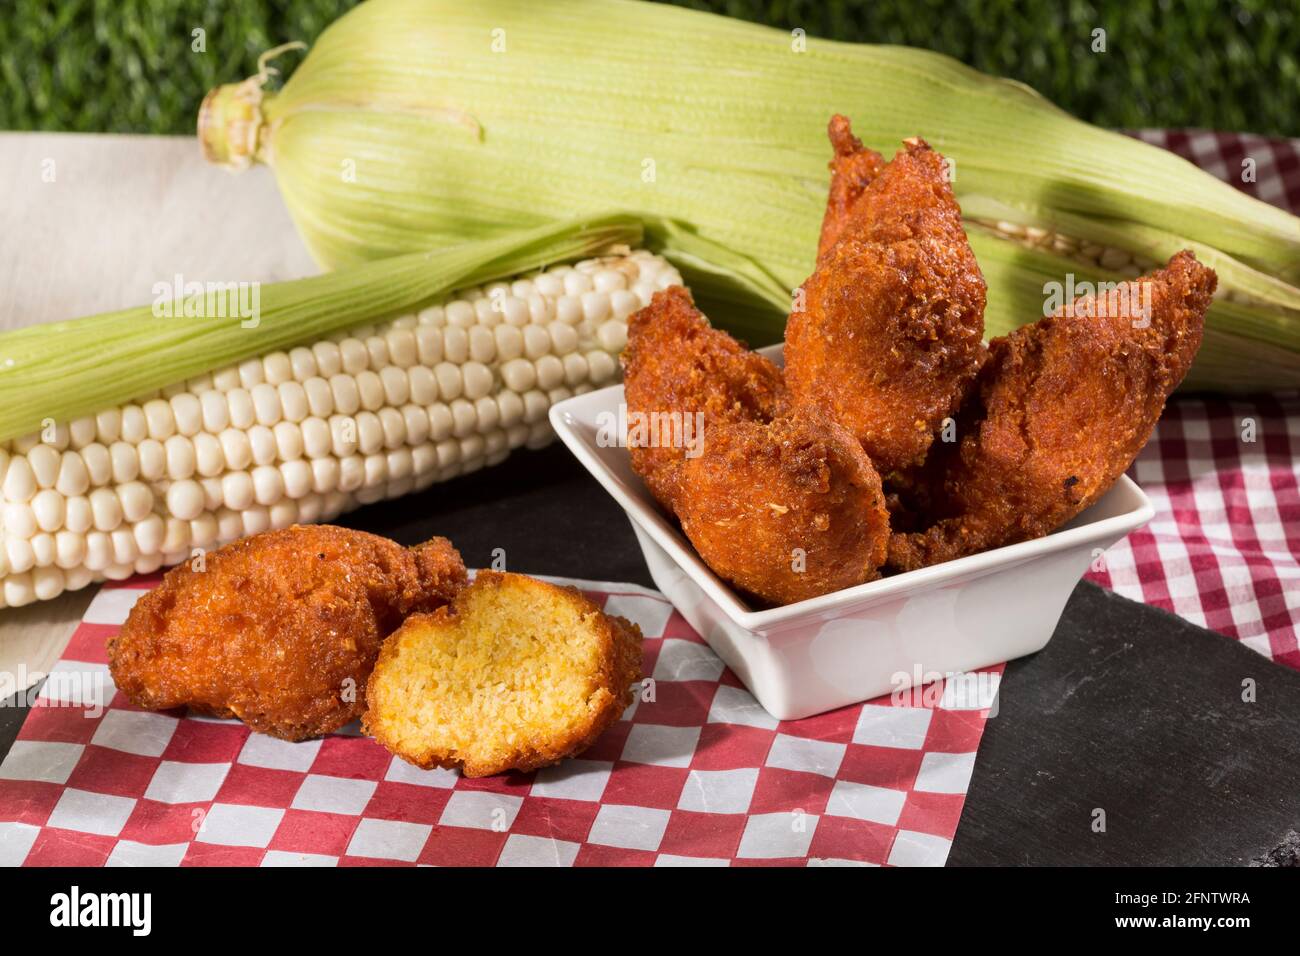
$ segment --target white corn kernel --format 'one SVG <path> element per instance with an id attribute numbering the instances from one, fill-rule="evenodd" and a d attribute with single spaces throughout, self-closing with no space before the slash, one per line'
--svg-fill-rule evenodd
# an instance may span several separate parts
<path id="1" fill-rule="evenodd" d="M 222 498 L 225 506 L 235 511 L 239 511 L 249 506 L 254 501 L 254 489 L 251 475 L 246 471 L 230 471 L 221 477 L 222 489 Z"/>
<path id="2" fill-rule="evenodd" d="M 37 526 L 44 532 L 53 532 L 59 530 L 63 525 L 65 516 L 66 500 L 64 496 L 54 489 L 44 489 L 35 496 L 30 505 L 18 505 L 13 507 L 29 509 Z M 9 522 L 10 506 L 6 506 L 6 516 L 5 529 L 7 533 L 19 533 L 18 529 L 11 526 Z"/>
<path id="3" fill-rule="evenodd" d="M 161 442 L 176 433 L 176 424 L 171 406 L 168 401 L 161 399 L 157 399 L 146 402 L 143 408 L 146 419 L 149 437 Z"/>
<path id="4" fill-rule="evenodd" d="M 354 454 L 339 460 L 337 490 L 347 493 L 354 492 L 362 486 L 364 479 L 364 460 L 361 456 Z"/>
<path id="5" fill-rule="evenodd" d="M 275 386 L 268 383 L 262 383 L 253 387 L 249 392 L 253 403 L 256 420 L 261 426 L 270 427 L 277 423 L 282 418 L 282 410 L 278 392 Z"/>
<path id="6" fill-rule="evenodd" d="M 243 512 L 240 516 L 243 528 L 243 534 L 247 536 L 261 533 L 270 529 L 271 525 L 269 512 L 265 507 L 253 506 Z"/>
<path id="7" fill-rule="evenodd" d="M 139 521 L 149 514 L 153 506 L 154 496 L 148 486 L 140 482 L 129 482 L 120 486 L 116 489 L 124 520 L 131 522 Z"/>
<path id="8" fill-rule="evenodd" d="M 109 488 L 96 488 L 89 496 L 92 511 L 94 528 L 102 532 L 110 532 L 119 526 L 123 516 L 120 502 L 115 491 Z"/>
<path id="9" fill-rule="evenodd" d="M 284 483 L 283 478 L 278 468 L 270 466 L 259 466 L 253 470 L 252 477 L 254 493 L 254 499 L 259 505 L 268 506 L 275 504 L 284 496 Z"/>
<path id="10" fill-rule="evenodd" d="M 51 600 L 64 590 L 63 575 L 59 569 L 54 567 L 43 567 L 33 573 L 32 578 L 32 589 L 34 597 L 38 600 Z"/>
<path id="11" fill-rule="evenodd" d="M 41 444 L 32 448 L 27 454 L 27 460 L 37 484 L 40 488 L 50 488 L 54 486 L 57 480 L 61 458 L 60 452 L 50 445 Z"/>
<path id="12" fill-rule="evenodd" d="M 39 526 L 34 508 L 35 498 L 31 504 L 24 502 L 9 502 L 5 504 L 3 514 L 4 533 L 7 537 L 28 539 L 35 534 Z"/>
<path id="13" fill-rule="evenodd" d="M 534 386 L 536 379 L 536 370 L 532 363 L 525 359 L 520 358 L 511 360 L 501 367 L 501 371 L 503 382 L 510 391 L 522 394 Z"/>
<path id="14" fill-rule="evenodd" d="M 200 476 L 207 477 L 214 477 L 220 475 L 225 468 L 225 459 L 219 439 L 212 434 L 205 432 L 200 432 L 193 437 L 196 470 Z"/>
<path id="15" fill-rule="evenodd" d="M 171 410 L 177 431 L 183 436 L 190 437 L 196 434 L 202 427 L 202 407 L 200 399 L 193 393 L 185 392 L 175 396 L 170 399 Z"/>
<path id="16" fill-rule="evenodd" d="M 121 418 L 120 436 L 122 440 L 132 445 L 137 445 L 148 436 L 148 425 L 143 410 L 137 405 L 131 404 L 122 407 Z"/>
<path id="17" fill-rule="evenodd" d="M 202 425 L 202 430 L 215 435 L 228 426 L 229 422 L 229 407 L 228 400 L 225 394 L 216 390 L 205 392 L 199 397 Z"/>
<path id="18" fill-rule="evenodd" d="M 55 486 L 58 492 L 65 496 L 80 495 L 89 490 L 90 478 L 82 452 L 76 451 L 68 451 L 63 453 Z M 102 451 L 105 447 L 96 443 L 94 447 Z M 87 443 L 82 449 L 90 448 L 92 443 Z"/>
<path id="19" fill-rule="evenodd" d="M 395 328 L 386 335 L 387 348 L 392 366 L 401 369 L 412 367 L 417 362 L 417 351 L 415 335 L 409 328 Z"/>
<path id="20" fill-rule="evenodd" d="M 97 440 L 103 444 L 107 445 L 117 440 L 121 436 L 122 414 L 119 409 L 113 408 L 98 413 L 95 417 Z"/>
<path id="21" fill-rule="evenodd" d="M 265 382 L 272 386 L 276 386 L 293 378 L 293 371 L 291 361 L 286 353 L 277 351 L 266 355 L 263 359 L 263 372 Z"/>
<path id="22" fill-rule="evenodd" d="M 545 354 L 538 358 L 535 363 L 537 386 L 544 391 L 548 391 L 560 385 L 564 380 L 564 366 L 560 359 L 551 354 Z"/>
<path id="23" fill-rule="evenodd" d="M 72 421 L 69 425 L 70 446 L 74 449 L 80 449 L 96 439 L 96 425 L 94 417 L 82 417 Z"/>
<path id="24" fill-rule="evenodd" d="M 257 465 L 269 464 L 275 461 L 278 453 L 274 433 L 264 425 L 256 425 L 248 430 L 248 436 L 253 463 Z"/>
<path id="25" fill-rule="evenodd" d="M 367 411 L 361 411 L 356 417 L 357 445 L 358 451 L 363 455 L 372 454 L 384 445 L 384 435 L 381 423 L 374 413 Z"/>
<path id="26" fill-rule="evenodd" d="M 166 471 L 168 478 L 174 481 L 192 477 L 196 468 L 196 455 L 193 443 L 187 438 L 181 435 L 174 435 L 165 441 L 164 446 L 166 461 Z"/>
<path id="27" fill-rule="evenodd" d="M 116 483 L 121 483 L 133 480 L 138 477 L 140 469 L 140 457 L 138 448 L 124 441 L 116 441 L 109 448 L 109 479 Z M 107 482 L 98 480 L 102 476 L 93 473 L 89 475 L 91 486 Z"/>
<path id="28" fill-rule="evenodd" d="M 500 424 L 507 429 L 522 421 L 524 410 L 523 402 L 518 392 L 512 391 L 504 391 L 497 396 L 497 402 L 500 413 Z"/>
<path id="29" fill-rule="evenodd" d="M 332 390 L 328 381 L 320 377 L 314 377 L 308 379 L 304 384 L 304 390 L 307 400 L 309 412 L 311 416 L 323 419 L 333 413 L 335 409 Z"/>
<path id="30" fill-rule="evenodd" d="M 67 531 L 76 534 L 84 534 L 93 527 L 93 512 L 88 498 L 82 495 L 66 498 L 64 524 Z"/>
<path id="31" fill-rule="evenodd" d="M 265 382 L 265 370 L 261 359 L 250 359 L 239 364 L 238 371 L 240 383 L 243 389 L 250 390 L 256 385 Z"/>
<path id="32" fill-rule="evenodd" d="M 188 521 L 196 517 L 203 511 L 206 498 L 205 493 L 199 483 L 191 480 L 173 482 L 166 491 L 166 502 L 168 513 L 183 521 Z"/>
<path id="33" fill-rule="evenodd" d="M 435 441 L 441 441 L 449 437 L 454 426 L 454 419 L 447 403 L 437 403 L 428 407 L 428 416 L 430 427 L 430 437 Z"/>
<path id="34" fill-rule="evenodd" d="M 353 415 L 361 408 L 361 400 L 355 375 L 351 374 L 339 374 L 331 377 L 329 381 L 334 406 L 337 413 L 341 415 Z"/>
<path id="35" fill-rule="evenodd" d="M 349 376 L 353 376 L 366 369 L 369 363 L 369 354 L 363 342 L 353 337 L 346 337 L 339 344 L 340 355 L 342 363 L 342 371 Z"/>
<path id="36" fill-rule="evenodd" d="M 379 369 L 389 364 L 390 359 L 387 345 L 387 341 L 384 337 L 374 334 L 370 334 L 365 338 L 364 343 L 367 351 L 369 369 Z"/>
<path id="37" fill-rule="evenodd" d="M 166 475 L 166 455 L 164 446 L 155 439 L 147 438 L 136 447 L 139 459 L 139 476 L 149 481 L 161 480 Z"/>
<path id="38" fill-rule="evenodd" d="M 449 326 L 443 330 L 443 355 L 444 361 L 460 364 L 467 360 L 469 353 L 469 337 L 466 329 L 455 326 Z"/>
<path id="39" fill-rule="evenodd" d="M 502 325 L 492 330 L 498 358 L 503 363 L 522 356 L 524 352 L 524 336 L 520 329 L 514 326 Z"/>
<path id="40" fill-rule="evenodd" d="M 312 489 L 312 467 L 304 460 L 298 459 L 285 462 L 279 466 L 283 491 L 284 495 L 295 500 L 303 498 Z"/>
<path id="41" fill-rule="evenodd" d="M 294 380 L 300 383 L 305 382 L 309 379 L 318 375 L 318 364 L 312 351 L 308 348 L 299 346 L 290 350 L 289 355 Z"/>
<path id="42" fill-rule="evenodd" d="M 234 428 L 229 428 L 222 431 L 218 436 L 227 467 L 234 471 L 242 471 L 250 465 L 252 460 L 252 450 L 246 431 Z"/>
<path id="43" fill-rule="evenodd" d="M 55 535 L 56 555 L 56 563 L 60 568 L 71 569 L 76 567 L 84 562 L 86 555 L 86 536 L 63 529 Z"/>
<path id="44" fill-rule="evenodd" d="M 250 428 L 256 422 L 256 410 L 249 391 L 241 387 L 225 393 L 228 405 L 228 415 L 230 427 L 242 430 Z"/>
<path id="45" fill-rule="evenodd" d="M 458 397 L 461 393 L 463 386 L 460 368 L 452 363 L 444 361 L 435 366 L 434 373 L 437 378 L 440 396 L 444 402 Z"/>
<path id="46" fill-rule="evenodd" d="M 339 459 L 332 457 L 315 458 L 311 462 L 313 492 L 320 494 L 327 494 L 335 491 L 338 486 L 340 472 Z"/>
<path id="47" fill-rule="evenodd" d="M 375 372 L 367 370 L 360 373 L 356 376 L 356 383 L 362 409 L 372 412 L 383 406 L 385 397 L 382 381 Z"/>
<path id="48" fill-rule="evenodd" d="M 5 500 L 11 502 L 27 502 L 33 497 L 37 490 L 37 484 L 26 456 L 15 456 L 10 460 L 4 476 L 3 491 Z"/>
<path id="49" fill-rule="evenodd" d="M 310 409 L 305 389 L 297 380 L 291 380 L 277 385 L 277 393 L 282 419 L 291 423 L 299 423 L 308 416 Z"/>
<path id="50" fill-rule="evenodd" d="M 342 362 L 341 351 L 337 343 L 326 339 L 312 345 L 312 352 L 317 364 L 317 375 L 325 379 L 342 372 Z"/>
<path id="51" fill-rule="evenodd" d="M 190 539 L 192 547 L 207 548 L 219 543 L 219 528 L 215 510 L 209 510 L 190 521 Z"/>
<path id="52" fill-rule="evenodd" d="M 23 537 L 6 537 L 3 541 L 10 575 L 19 575 L 29 570 L 35 566 L 36 562 L 30 539 Z"/>
<path id="53" fill-rule="evenodd" d="M 162 517 L 156 514 L 150 514 L 136 522 L 132 530 L 136 541 L 137 549 L 140 554 L 160 554 L 165 536 L 165 523 Z"/>

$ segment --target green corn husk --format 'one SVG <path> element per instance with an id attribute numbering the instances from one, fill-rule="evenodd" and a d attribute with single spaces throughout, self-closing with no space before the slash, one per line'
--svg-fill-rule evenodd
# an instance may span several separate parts
<path id="1" fill-rule="evenodd" d="M 845 113 L 864 142 L 890 156 L 904 137 L 920 135 L 956 163 L 954 185 L 989 285 L 987 323 L 992 334 L 1041 315 L 1044 276 L 1059 282 L 1070 260 L 1018 251 L 983 227 L 1001 219 L 1124 250 L 1141 260 L 1164 261 L 1172 251 L 1189 246 L 1218 269 L 1224 298 L 1210 310 L 1210 329 L 1190 384 L 1233 391 L 1300 385 L 1300 219 L 1237 192 L 1167 151 L 1079 122 L 1020 84 L 986 76 L 942 55 L 909 48 L 835 43 L 673 7 L 617 0 L 563 0 L 543 3 L 443 0 L 368 0 L 327 29 L 278 93 L 262 89 L 266 75 L 210 92 L 200 118 L 200 135 L 209 158 L 237 169 L 256 161 L 272 164 L 286 202 L 312 254 L 327 268 L 482 236 L 586 210 L 621 208 L 646 214 L 649 240 L 704 291 L 713 320 L 759 344 L 780 338 L 788 295 L 810 272 L 828 184 L 826 124 L 832 112 Z M 731 249 L 731 260 L 696 274 L 690 245 L 700 241 Z"/>
<path id="2" fill-rule="evenodd" d="M 36 431 L 46 419 L 62 422 L 90 414 L 245 358 L 312 342 L 339 331 L 392 318 L 426 307 L 454 290 L 506 278 L 565 261 L 593 256 L 616 246 L 639 246 L 644 238 L 641 222 L 624 214 L 585 217 L 452 246 L 436 252 L 409 253 L 314 277 L 262 286 L 256 327 L 242 327 L 241 318 L 185 318 L 185 299 L 172 312 L 176 317 L 157 317 L 152 305 L 0 334 L 0 442 Z"/>

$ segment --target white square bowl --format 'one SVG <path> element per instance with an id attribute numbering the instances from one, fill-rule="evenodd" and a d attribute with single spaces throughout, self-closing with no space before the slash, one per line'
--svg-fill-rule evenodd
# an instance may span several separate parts
<path id="1" fill-rule="evenodd" d="M 797 719 L 1036 652 L 1046 645 L 1077 582 L 1102 551 L 1151 519 L 1154 508 L 1140 488 L 1125 475 L 1098 502 L 1052 534 L 776 608 L 757 610 L 706 566 L 671 516 L 665 514 L 634 471 L 617 424 L 625 400 L 621 384 L 559 402 L 550 409 L 550 420 L 559 437 L 627 513 L 656 585 L 776 719 Z M 781 345 L 760 351 L 780 363 Z"/>

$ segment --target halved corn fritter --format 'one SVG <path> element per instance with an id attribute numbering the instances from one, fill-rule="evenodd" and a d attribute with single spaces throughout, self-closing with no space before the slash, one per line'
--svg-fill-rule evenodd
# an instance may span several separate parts
<path id="1" fill-rule="evenodd" d="M 365 729 L 393 753 L 416 766 L 457 768 L 472 778 L 511 770 L 527 771 L 552 764 L 586 749 L 632 702 L 631 684 L 641 676 L 641 634 L 636 626 L 623 618 L 607 615 L 578 591 L 516 574 L 483 571 L 451 604 L 434 613 L 413 615 L 384 645 L 368 684 Z"/>

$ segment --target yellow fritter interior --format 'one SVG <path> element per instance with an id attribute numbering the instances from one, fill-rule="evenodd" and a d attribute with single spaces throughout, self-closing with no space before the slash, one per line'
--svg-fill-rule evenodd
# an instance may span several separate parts
<path id="1" fill-rule="evenodd" d="M 460 758 L 488 759 L 493 755 L 530 747 L 581 728 L 609 695 L 594 678 L 599 671 L 601 642 L 599 628 L 577 601 L 555 600 L 555 591 L 519 583 L 474 590 L 456 618 L 423 618 L 409 623 L 398 635 L 398 653 L 383 673 L 384 693 L 376 715 L 385 725 L 386 736 L 403 749 L 436 751 Z"/>

